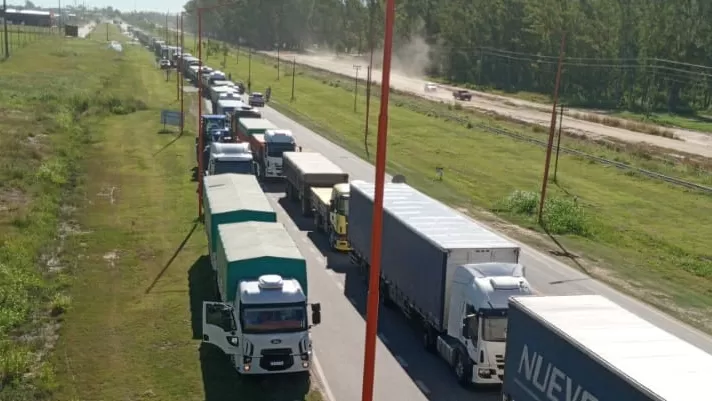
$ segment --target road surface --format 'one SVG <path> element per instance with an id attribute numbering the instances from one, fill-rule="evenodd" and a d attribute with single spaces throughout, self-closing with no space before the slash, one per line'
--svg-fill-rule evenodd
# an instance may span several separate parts
<path id="1" fill-rule="evenodd" d="M 362 314 L 364 309 L 365 285 L 345 256 L 326 251 L 326 240 L 322 234 L 312 232 L 312 222 L 299 216 L 294 205 L 285 203 L 281 184 L 274 187 L 267 187 L 269 198 L 277 211 L 280 221 L 284 223 L 308 262 L 311 299 L 323 305 L 323 324 L 313 330 L 314 346 L 320 372 L 325 376 L 327 394 L 333 397 L 332 401 L 360 401 L 365 324 Z M 400 315 L 382 307 L 379 325 L 375 394 L 375 400 L 442 401 L 492 401 L 501 399 L 496 392 L 474 392 L 460 388 L 446 364 L 437 357 L 425 352 L 420 344 L 419 336 Z M 601 294 L 658 326 L 712 353 L 712 338 L 632 298 L 621 294 L 607 286 L 589 278 L 576 270 L 521 243 L 522 250 L 521 263 L 526 266 L 529 281 L 537 292 L 550 295 Z M 350 178 L 371 181 L 375 178 L 373 166 L 267 106 L 262 115 L 281 128 L 291 130 L 300 146 L 306 151 L 315 151 L 325 155 L 350 174 Z M 205 113 L 210 111 L 210 103 L 205 101 Z"/>
<path id="2" fill-rule="evenodd" d="M 680 152 L 712 158 L 712 135 L 699 132 L 680 129 L 670 129 L 678 136 L 679 140 L 612 127 L 567 116 L 563 120 L 563 129 L 585 135 L 594 139 L 607 137 L 631 143 L 645 143 Z M 458 102 L 462 105 L 493 113 L 526 123 L 540 125 L 549 128 L 551 120 L 551 106 L 500 96 L 470 91 L 474 95 L 471 102 Z M 315 55 L 280 52 L 280 57 L 290 60 L 295 59 L 297 63 L 327 70 L 350 77 L 354 76 L 353 64 L 364 64 L 368 63 L 360 58 L 350 56 L 336 57 L 332 55 Z M 391 87 L 414 94 L 418 96 L 438 101 L 453 102 L 452 91 L 455 87 L 440 84 L 437 92 L 424 93 L 425 80 L 410 77 L 391 71 Z M 374 68 L 373 81 L 380 84 L 382 72 Z M 276 52 L 264 52 L 265 54 L 276 58 Z"/>

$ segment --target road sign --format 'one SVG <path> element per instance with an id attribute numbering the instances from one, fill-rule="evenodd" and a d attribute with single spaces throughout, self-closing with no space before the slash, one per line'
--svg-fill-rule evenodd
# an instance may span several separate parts
<path id="1" fill-rule="evenodd" d="M 162 110 L 161 113 L 161 122 L 164 126 L 169 125 L 176 126 L 180 126 L 182 118 L 182 113 L 178 111 Z"/>

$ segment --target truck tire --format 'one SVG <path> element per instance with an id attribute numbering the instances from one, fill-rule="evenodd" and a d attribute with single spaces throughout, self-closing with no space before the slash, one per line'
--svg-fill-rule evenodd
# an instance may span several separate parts
<path id="1" fill-rule="evenodd" d="M 462 352 L 458 351 L 455 356 L 455 362 L 453 367 L 458 383 L 462 386 L 466 388 L 470 387 L 470 380 L 472 369 L 472 365 L 467 358 L 463 356 Z"/>
<path id="2" fill-rule="evenodd" d="M 427 323 L 424 323 L 424 328 L 422 338 L 422 342 L 424 347 L 427 351 L 431 353 L 435 353 L 436 349 L 436 335 L 432 329 Z"/>
<path id="3" fill-rule="evenodd" d="M 382 280 L 381 279 L 380 286 L 380 296 L 384 307 L 389 308 L 389 309 L 393 307 L 394 303 L 392 299 L 390 298 L 389 285 Z"/>
<path id="4" fill-rule="evenodd" d="M 310 211 L 309 207 L 310 207 L 308 199 L 305 197 L 301 199 L 301 211 L 303 216 L 309 216 Z"/>

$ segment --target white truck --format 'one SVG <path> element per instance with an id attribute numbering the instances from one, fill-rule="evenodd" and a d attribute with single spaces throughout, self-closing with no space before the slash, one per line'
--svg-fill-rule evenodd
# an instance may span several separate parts
<path id="1" fill-rule="evenodd" d="M 247 143 L 228 143 L 212 142 L 210 146 L 208 163 L 206 172 L 210 175 L 229 173 L 246 174 L 253 174 L 254 170 L 253 161 L 253 156 Z"/>
<path id="2" fill-rule="evenodd" d="M 216 248 L 217 281 L 221 302 L 203 302 L 202 333 L 203 341 L 219 347 L 229 358 L 239 374 L 277 374 L 309 371 L 312 359 L 311 327 L 321 322 L 321 312 L 319 303 L 311 304 L 311 326 L 308 322 L 307 279 L 306 262 L 289 234 L 281 223 L 250 221 L 217 225 Z"/>
<path id="3" fill-rule="evenodd" d="M 525 275 L 525 268 L 519 263 L 520 247 L 501 237 L 439 202 L 402 183 L 386 183 L 384 193 L 384 205 L 380 292 L 384 306 L 396 306 L 422 329 L 422 340 L 426 349 L 437 353 L 449 363 L 462 385 L 501 385 L 504 372 L 505 346 L 509 297 L 533 294 Z M 367 274 L 370 266 L 371 232 L 373 209 L 374 185 L 357 179 L 350 183 L 350 192 L 348 238 L 351 248 L 351 260 Z"/>

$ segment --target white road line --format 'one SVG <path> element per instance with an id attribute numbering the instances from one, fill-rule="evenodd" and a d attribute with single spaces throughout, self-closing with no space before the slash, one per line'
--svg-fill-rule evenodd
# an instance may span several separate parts
<path id="1" fill-rule="evenodd" d="M 333 270 L 327 269 L 327 274 L 328 274 L 333 277 L 336 277 L 336 273 Z"/>
<path id="2" fill-rule="evenodd" d="M 389 340 L 386 338 L 384 334 L 380 333 L 379 332 L 378 336 L 383 344 L 386 345 L 390 344 L 389 343 Z"/>
<path id="3" fill-rule="evenodd" d="M 342 291 L 346 290 L 345 289 L 344 285 L 342 283 L 338 282 L 336 282 L 337 287 Z"/>
<path id="4" fill-rule="evenodd" d="M 313 353 L 314 368 L 320 380 L 323 385 L 323 389 L 326 394 L 325 395 L 328 401 L 337 401 L 333 394 L 329 386 L 320 364 L 317 358 L 316 353 Z"/>
<path id="5" fill-rule="evenodd" d="M 407 368 L 408 367 L 408 363 L 402 357 L 398 355 L 396 355 L 395 358 L 398 362 L 403 368 Z"/>
<path id="6" fill-rule="evenodd" d="M 424 383 L 420 380 L 415 380 L 415 383 L 422 392 L 427 395 L 430 394 L 430 391 Z"/>

